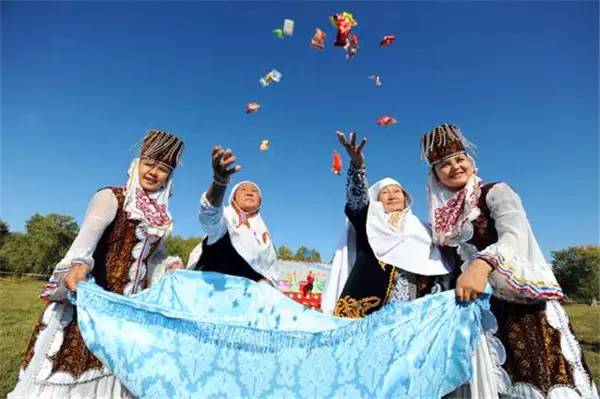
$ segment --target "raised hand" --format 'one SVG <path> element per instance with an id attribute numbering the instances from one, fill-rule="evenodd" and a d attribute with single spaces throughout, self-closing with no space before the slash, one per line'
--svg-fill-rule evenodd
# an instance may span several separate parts
<path id="1" fill-rule="evenodd" d="M 357 168 L 361 168 L 364 166 L 365 158 L 363 152 L 363 148 L 367 140 L 365 136 L 357 146 L 356 143 L 356 135 L 354 132 L 350 132 L 348 142 L 343 132 L 337 130 L 337 135 L 340 142 L 345 149 L 352 162 Z"/>
<path id="2" fill-rule="evenodd" d="M 230 149 L 224 150 L 221 146 L 217 145 L 212 150 L 212 166 L 214 174 L 214 178 L 218 183 L 225 184 L 229 183 L 232 174 L 239 172 L 241 169 L 240 165 L 232 166 L 237 159 Z"/>

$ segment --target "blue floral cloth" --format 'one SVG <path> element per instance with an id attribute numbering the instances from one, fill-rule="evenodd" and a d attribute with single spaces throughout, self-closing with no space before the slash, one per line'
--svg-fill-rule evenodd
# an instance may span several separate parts
<path id="1" fill-rule="evenodd" d="M 178 271 L 167 276 L 151 288 L 133 296 L 127 297 L 104 291 L 93 283 L 81 283 L 78 288 L 77 301 L 79 326 L 88 347 L 121 381 L 134 394 L 142 398 L 328 398 L 439 398 L 469 380 L 471 375 L 471 360 L 488 306 L 488 297 L 466 304 L 458 304 L 452 291 L 424 297 L 410 303 L 395 302 L 361 320 L 341 319 L 303 307 L 267 284 L 210 272 Z"/>

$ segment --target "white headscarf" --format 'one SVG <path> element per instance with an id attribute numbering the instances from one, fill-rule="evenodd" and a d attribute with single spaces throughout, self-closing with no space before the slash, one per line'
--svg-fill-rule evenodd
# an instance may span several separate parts
<path id="1" fill-rule="evenodd" d="M 146 192 L 139 183 L 139 168 L 140 158 L 135 158 L 130 165 L 128 173 L 129 178 L 124 190 L 125 198 L 123 208 L 127 213 L 128 220 L 139 220 L 143 230 L 143 234 L 147 237 L 154 236 L 152 237 L 161 238 L 171 233 L 173 226 L 173 221 L 168 209 L 170 195 L 172 188 L 173 171 L 172 170 L 167 181 L 160 189 L 154 192 Z"/>
<path id="2" fill-rule="evenodd" d="M 396 180 L 389 178 L 385 178 L 372 185 L 369 189 L 369 200 L 366 229 L 368 241 L 377 259 L 381 261 L 412 273 L 429 276 L 446 274 L 450 272 L 443 262 L 440 252 L 432 243 L 431 237 L 428 229 L 412 212 L 412 198 Z M 396 223 L 390 223 L 390 219 L 395 216 L 395 212 L 388 213 L 384 211 L 383 203 L 378 200 L 379 191 L 390 185 L 398 185 L 405 194 L 406 207 L 400 214 L 400 221 Z"/>
<path id="3" fill-rule="evenodd" d="M 368 242 L 378 260 L 412 273 L 423 275 L 447 275 L 451 270 L 445 263 L 437 247 L 433 245 L 428 228 L 411 212 L 412 198 L 396 180 L 389 178 L 384 178 L 370 187 L 368 192 L 369 200 L 366 229 Z M 354 263 L 356 251 L 356 233 L 350 222 L 346 221 L 346 228 L 340 244 L 334 255 L 332 266 L 322 299 L 322 310 L 327 313 L 332 313 L 335 308 L 335 303 L 340 296 Z M 379 191 L 390 185 L 398 185 L 405 194 L 406 208 L 399 212 L 385 213 L 382 203 L 378 199 Z"/>
<path id="4" fill-rule="evenodd" d="M 257 184 L 250 181 L 242 181 L 234 186 L 229 197 L 228 206 L 224 207 L 224 218 L 227 223 L 228 232 L 233 246 L 238 253 L 254 270 L 267 278 L 272 280 L 277 278 L 273 266 L 276 260 L 276 253 L 267 227 L 260 214 L 260 210 L 257 210 L 255 214 L 247 218 L 248 226 L 240 223 L 240 216 L 233 206 L 235 191 L 243 184 L 251 184 L 257 188 L 262 200 L 262 194 Z"/>
<path id="5" fill-rule="evenodd" d="M 429 200 L 429 217 L 431 222 L 433 242 L 442 246 L 456 246 L 460 243 L 469 240 L 473 234 L 473 227 L 471 222 L 481 214 L 478 204 L 481 193 L 481 179 L 476 175 L 477 171 L 475 160 L 468 154 L 464 153 L 472 163 L 474 171 L 464 188 L 456 192 L 451 191 L 438 181 L 432 165 L 429 174 L 427 188 Z"/>

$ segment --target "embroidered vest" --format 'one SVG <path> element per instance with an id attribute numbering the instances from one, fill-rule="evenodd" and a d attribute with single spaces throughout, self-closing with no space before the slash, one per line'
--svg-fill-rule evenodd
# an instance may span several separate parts
<path id="1" fill-rule="evenodd" d="M 109 291 L 121 294 L 129 280 L 129 271 L 132 260 L 132 250 L 139 241 L 136 236 L 135 230 L 140 221 L 127 220 L 127 215 L 123 208 L 125 197 L 123 188 L 110 188 L 117 199 L 118 206 L 115 218 L 105 230 L 99 242 L 93 255 L 95 266 L 91 273 L 99 285 Z M 102 372 L 103 365 L 86 347 L 77 324 L 76 307 L 71 321 L 63 330 L 63 338 L 60 349 L 52 358 L 52 374 L 59 372 L 67 373 L 77 378 L 87 371 L 93 369 Z M 41 318 L 34 330 L 29 345 L 25 353 L 23 368 L 27 367 L 34 355 L 34 347 L 39 334 L 45 327 Z M 155 251 L 159 241 L 156 241 L 151 248 L 148 257 Z M 147 287 L 147 278 L 140 282 L 140 289 Z"/>
<path id="2" fill-rule="evenodd" d="M 498 241 L 498 235 L 495 227 L 495 223 L 491 216 L 486 200 L 488 194 L 491 188 L 498 183 L 490 183 L 482 186 L 481 189 L 481 194 L 478 202 L 478 206 L 482 213 L 472 222 L 473 228 L 473 237 L 467 242 L 473 245 L 479 250 L 482 250 L 488 246 Z"/>

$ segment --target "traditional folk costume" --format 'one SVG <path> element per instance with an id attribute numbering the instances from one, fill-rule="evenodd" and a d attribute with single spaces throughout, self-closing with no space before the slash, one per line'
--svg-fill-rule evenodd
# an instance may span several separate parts
<path id="1" fill-rule="evenodd" d="M 164 240 L 172 230 L 172 219 L 168 211 L 168 205 L 173 173 L 164 187 L 155 192 L 148 193 L 140 186 L 138 169 L 140 158 L 135 158 L 130 165 L 128 181 L 124 188 L 116 187 L 102 189 L 96 193 L 90 202 L 84 221 L 78 234 L 64 258 L 59 262 L 40 296 L 49 303 L 34 330 L 25 355 L 17 386 L 7 397 L 11 399 L 22 398 L 113 398 L 130 397 L 129 392 L 86 347 L 78 326 L 77 308 L 67 301 L 67 290 L 64 280 L 73 266 L 82 263 L 88 267 L 89 273 L 101 287 L 108 291 L 124 295 L 130 295 L 140 292 L 161 276 L 178 258 L 165 256 Z M 183 143 L 174 135 L 158 131 L 149 131 L 142 144 L 141 157 L 155 160 L 175 168 L 183 151 Z"/>
<path id="2" fill-rule="evenodd" d="M 260 189 L 255 183 L 248 181 L 243 181 L 234 186 L 229 197 L 229 205 L 216 207 L 212 206 L 206 197 L 206 192 L 202 195 L 200 203 L 199 218 L 200 223 L 206 234 L 205 238 L 192 252 L 189 257 L 188 268 L 193 268 L 204 271 L 211 271 L 248 278 L 254 281 L 265 279 L 272 281 L 276 280 L 277 276 L 273 266 L 276 260 L 276 253 L 267 227 L 260 214 L 260 209 L 248 214 L 240 210 L 236 210 L 234 196 L 237 189 L 243 184 L 253 184 L 260 193 Z"/>
<path id="3" fill-rule="evenodd" d="M 340 246 L 334 256 L 332 267 L 323 296 L 322 307 L 324 312 L 343 317 L 363 317 L 381 308 L 384 304 L 395 301 L 408 301 L 413 300 L 430 292 L 433 285 L 433 276 L 447 275 L 450 269 L 446 267 L 436 246 L 432 244 L 429 229 L 411 212 L 412 197 L 402 188 L 407 206 L 402 211 L 386 213 L 382 204 L 378 199 L 379 192 L 385 187 L 393 184 L 402 187 L 397 181 L 390 178 L 382 179 L 368 189 L 364 168 L 356 168 L 352 162 L 348 170 L 346 216 L 346 230 Z"/>
<path id="4" fill-rule="evenodd" d="M 580 347 L 574 335 L 566 313 L 559 302 L 563 297 L 562 291 L 540 250 L 519 197 L 507 183 L 484 183 L 475 173 L 462 190 L 450 192 L 438 180 L 434 170 L 436 164 L 463 152 L 476 164 L 468 152 L 472 147 L 455 125 L 442 124 L 423 137 L 422 152 L 431 166 L 428 183 L 430 216 L 434 242 L 443 247 L 455 250 L 458 265 L 463 272 L 473 259 L 483 259 L 494 268 L 488 279 L 493 289 L 491 308 L 497 322 L 497 332 L 486 334 L 480 345 L 474 364 L 474 380 L 455 395 L 476 398 L 510 397 L 527 398 L 598 398 L 598 394 Z"/>

